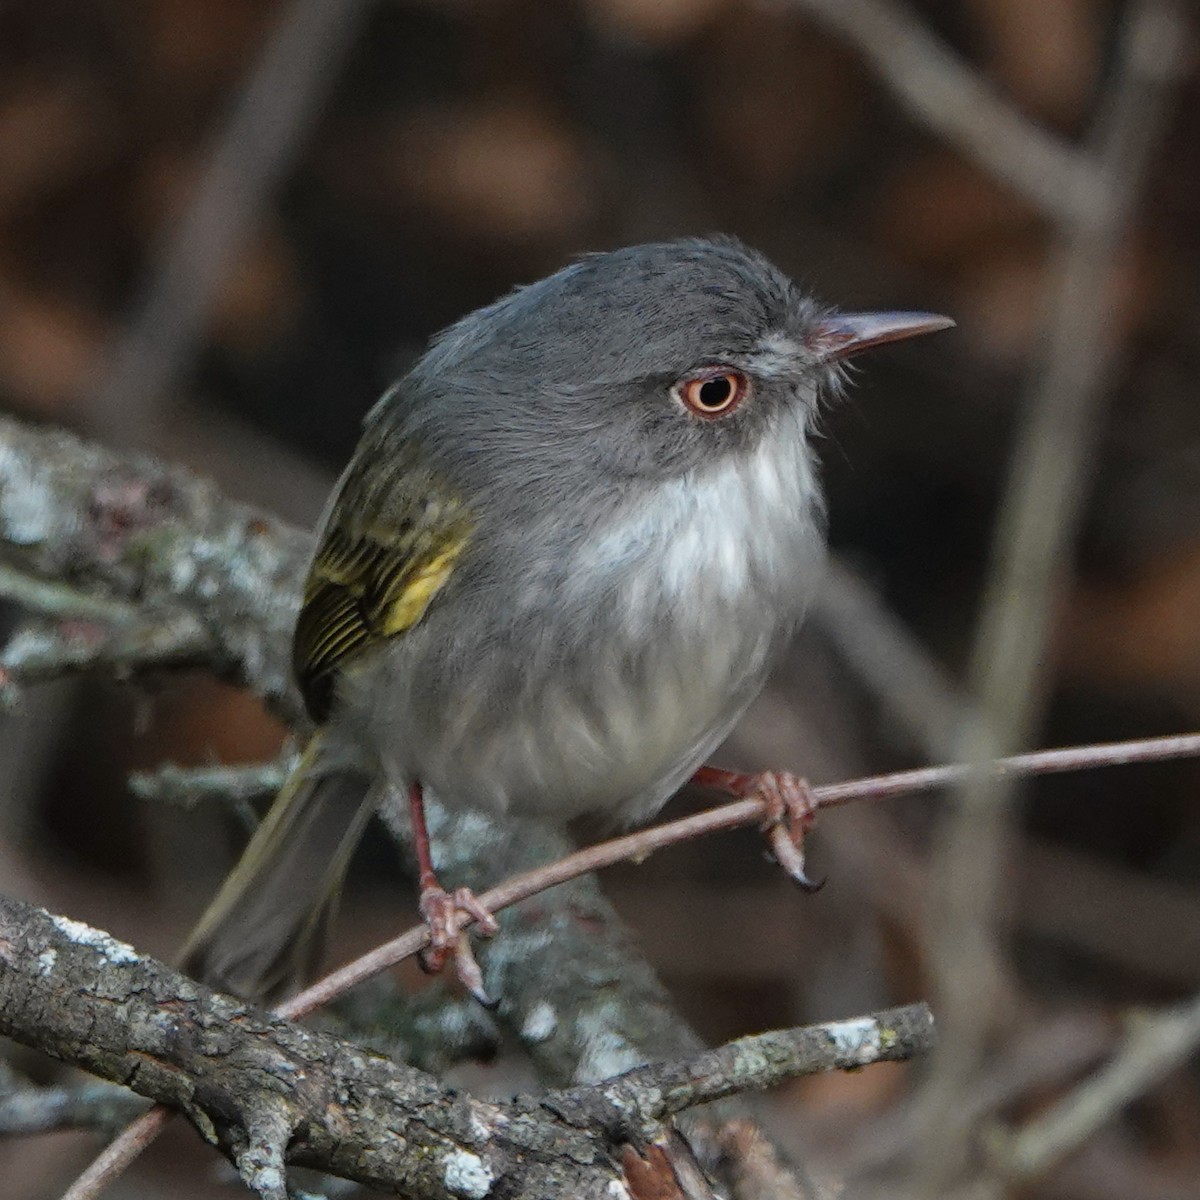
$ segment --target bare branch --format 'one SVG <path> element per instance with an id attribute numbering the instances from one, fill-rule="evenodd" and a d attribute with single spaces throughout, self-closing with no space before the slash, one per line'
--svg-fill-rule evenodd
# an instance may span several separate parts
<path id="1" fill-rule="evenodd" d="M 915 117 L 995 177 L 1031 202 L 1039 211 L 1059 220 L 1089 218 L 1101 187 L 1092 163 L 1084 154 L 1022 114 L 922 24 L 921 19 L 898 0 L 793 0 L 794 4 L 852 43 L 880 78 Z"/>
<path id="2" fill-rule="evenodd" d="M 130 774 L 128 781 L 130 791 L 140 799 L 157 801 L 188 810 L 206 803 L 216 803 L 232 812 L 243 825 L 248 835 L 253 833 L 259 818 L 253 802 L 275 795 L 283 785 L 296 760 L 296 755 L 290 752 L 271 762 L 232 766 L 182 767 L 172 764 L 164 764 L 155 770 Z"/>
<path id="3" fill-rule="evenodd" d="M 812 788 L 812 801 L 817 811 L 859 800 L 875 800 L 928 791 L 966 781 L 981 771 L 994 778 L 1006 779 L 1200 755 L 1200 734 L 1194 734 L 1037 752 L 1015 756 L 978 767 L 966 764 L 924 768 Z M 762 823 L 769 809 L 765 801 L 753 796 L 648 828 L 580 850 L 527 872 L 481 894 L 478 899 L 487 910 L 497 913 L 548 889 L 625 860 L 641 862 L 657 850 L 706 834 Z M 428 943 L 428 927 L 421 924 L 336 971 L 281 1005 L 277 1011 L 290 1019 L 299 1019 L 329 1004 L 361 982 L 418 952 Z"/>
<path id="4" fill-rule="evenodd" d="M 851 1070 L 880 1061 L 902 1061 L 925 1053 L 933 1046 L 933 1018 L 926 1004 L 913 1004 L 868 1016 L 745 1037 L 682 1062 L 645 1065 L 603 1083 L 553 1094 L 545 1103 L 574 1124 L 618 1130 L 631 1136 L 638 1131 L 628 1125 L 632 1113 L 639 1121 L 655 1121 L 684 1109 L 748 1090 L 764 1090 L 788 1079 L 830 1069 Z"/>
<path id="5" fill-rule="evenodd" d="M 125 1089 L 110 1084 L 87 1083 L 69 1087 L 43 1086 L 25 1083 L 0 1089 L 0 1136 L 6 1137 L 44 1133 L 73 1128 L 88 1128 L 111 1134 L 123 1128 L 144 1110 L 145 1102 Z"/>
<path id="6" fill-rule="evenodd" d="M 1038 724 L 1050 675 L 1049 630 L 1070 564 L 1087 477 L 1100 427 L 1099 412 L 1118 347 L 1111 305 L 1102 302 L 1150 157 L 1157 145 L 1177 78 L 1184 32 L 1181 8 L 1174 0 L 1140 0 L 1126 14 L 1116 76 L 1086 148 L 1097 182 L 1093 203 L 1064 221 L 1043 365 L 1033 383 L 1002 506 L 972 662 L 971 691 L 978 705 L 963 740 L 962 757 L 980 764 L 1028 744 Z M 981 771 L 969 779 L 940 832 L 931 951 L 938 991 L 934 997 L 946 1027 L 924 1097 L 927 1121 L 919 1194 L 943 1196 L 968 1157 L 971 1136 L 960 1099 L 980 1064 L 1003 990 L 996 932 L 998 886 L 1011 838 L 1012 783 Z"/>
<path id="7" fill-rule="evenodd" d="M 385 1190 L 449 1200 L 473 1193 L 458 1184 L 466 1176 L 479 1180 L 479 1196 L 501 1178 L 514 1196 L 599 1195 L 621 1175 L 603 1139 L 570 1127 L 535 1104 L 493 1107 L 448 1089 L 429 1076 L 332 1037 L 306 1030 L 230 998 L 217 995 L 98 931 L 11 900 L 0 901 L 0 946 L 6 967 L 0 980 L 0 1028 L 7 1035 L 180 1109 L 239 1166 L 246 1181 L 272 1200 L 282 1193 L 282 1179 L 262 1180 L 286 1144 L 288 1161 L 313 1166 Z"/>
<path id="8" fill-rule="evenodd" d="M 987 1140 L 991 1159 L 1004 1175 L 1017 1182 L 1033 1181 L 1073 1151 L 1125 1106 L 1191 1057 L 1200 1047 L 1200 995 L 1185 1004 L 1155 1013 L 1134 1013 L 1129 1016 L 1126 1037 L 1109 1062 L 1076 1089 L 1023 1128 L 1012 1131 L 994 1130 Z"/>
<path id="9" fill-rule="evenodd" d="M 296 149 L 336 76 L 365 6 L 361 0 L 291 0 L 248 78 L 239 102 L 218 140 L 194 198 L 163 248 L 138 316 L 115 348 L 110 369 L 91 401 L 91 414 L 102 433 L 126 443 L 146 444 L 156 425 L 152 419 L 172 392 L 177 376 L 190 358 L 224 277 L 249 228 L 292 163 Z"/>
<path id="10" fill-rule="evenodd" d="M 282 786 L 296 761 L 296 754 L 290 753 L 270 762 L 226 766 L 184 767 L 168 763 L 152 771 L 136 772 L 129 776 L 130 789 L 138 798 L 154 800 L 189 809 L 211 800 L 248 802 L 274 795 Z"/>

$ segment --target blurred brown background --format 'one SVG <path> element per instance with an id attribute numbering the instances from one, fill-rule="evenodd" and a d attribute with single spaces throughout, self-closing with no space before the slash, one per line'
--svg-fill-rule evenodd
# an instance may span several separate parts
<path id="1" fill-rule="evenodd" d="M 21 0 L 0 6 L 0 402 L 7 412 L 167 454 L 295 520 L 310 523 L 376 395 L 440 325 L 586 250 L 681 234 L 726 230 L 757 246 L 823 298 L 846 308 L 924 308 L 952 313 L 960 329 L 865 362 L 848 401 L 827 414 L 822 447 L 834 544 L 951 678 L 962 678 L 1019 408 L 1045 334 L 1055 227 L 1034 205 L 913 119 L 862 59 L 798 3 L 733 0 L 392 0 L 343 6 L 303 62 L 315 96 L 213 294 L 156 388 L 113 394 L 114 348 L 144 305 L 246 81 L 290 6 L 261 0 Z M 1105 293 L 1076 297 L 1109 312 L 1115 352 L 1067 599 L 1053 619 L 1053 692 L 1039 746 L 1182 731 L 1200 725 L 1200 90 L 1193 42 Z M 62 682 L 29 694 L 0 730 L 0 887 L 101 925 L 151 951 L 170 953 L 230 858 L 237 831 L 211 814 L 189 814 L 131 799 L 123 784 L 131 767 L 268 759 L 283 733 L 255 702 L 205 678 L 168 677 L 133 690 L 102 681 Z M 812 851 L 826 891 L 801 899 L 774 877 L 750 836 L 693 847 L 612 875 L 611 891 L 691 1020 L 710 1038 L 921 997 L 926 969 L 915 928 L 935 799 L 825 817 Z M 1164 1003 L 1200 985 L 1200 765 L 1187 763 L 1083 774 L 1029 786 L 1022 794 L 1021 840 L 1006 884 L 1014 984 L 1007 1094 L 1017 1117 L 1069 1085 L 1074 1067 L 1033 1086 L 1021 1066 L 1106 1039 L 1123 1005 Z M 1103 94 L 1126 5 L 1095 0 L 924 0 L 912 10 L 1029 117 L 1069 140 L 1084 134 Z M 922 762 L 928 754 L 815 629 L 727 757 L 807 771 L 817 781 Z M 1039 1197 L 1200 1196 L 1200 1084 L 1194 1071 L 1174 1074 L 1036 1190 Z M 890 1067 L 795 1085 L 772 1099 L 772 1126 L 786 1144 L 835 1173 L 866 1149 L 909 1077 Z M 177 1129 L 113 1197 L 236 1195 L 188 1131 Z M 94 1135 L 71 1133 L 0 1145 L 7 1196 L 53 1197 L 96 1148 Z M 357 942 L 408 915 L 391 887 L 391 851 L 367 847 L 360 874 Z M 51 1068 L 20 1055 L 21 1067 L 47 1079 Z"/>

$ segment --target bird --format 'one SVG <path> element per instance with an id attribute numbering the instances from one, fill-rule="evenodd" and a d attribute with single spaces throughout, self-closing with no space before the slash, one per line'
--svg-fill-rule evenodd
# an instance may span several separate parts
<path id="1" fill-rule="evenodd" d="M 435 337 L 424 354 L 376 403 L 322 517 L 294 634 L 293 672 L 313 727 L 300 760 L 183 951 L 185 964 L 199 977 L 244 995 L 263 995 L 308 971 L 352 852 L 370 816 L 384 803 L 409 809 L 419 872 L 421 914 L 432 930 L 425 966 L 437 970 L 452 958 L 466 986 L 487 1000 L 465 927 L 494 933 L 497 923 L 468 889 L 443 890 L 434 870 L 423 806 L 430 795 L 449 808 L 562 822 L 596 812 L 623 826 L 647 822 L 685 782 L 768 797 L 779 819 L 803 817 L 803 785 L 795 775 L 727 773 L 704 765 L 763 687 L 819 587 L 825 555 L 825 510 L 814 445 L 823 406 L 845 389 L 847 359 L 871 347 L 947 328 L 951 319 L 925 312 L 844 313 L 815 300 L 761 254 L 723 235 L 644 244 L 591 254 L 466 316 Z M 806 884 L 801 858 L 790 871 Z"/>

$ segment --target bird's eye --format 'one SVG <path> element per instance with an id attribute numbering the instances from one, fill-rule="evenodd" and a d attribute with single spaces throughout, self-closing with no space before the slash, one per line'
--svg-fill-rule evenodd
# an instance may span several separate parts
<path id="1" fill-rule="evenodd" d="M 686 408 L 700 417 L 708 419 L 724 416 L 733 411 L 744 398 L 749 388 L 749 380 L 744 374 L 722 367 L 712 367 L 678 381 L 671 390 L 672 396 Z"/>

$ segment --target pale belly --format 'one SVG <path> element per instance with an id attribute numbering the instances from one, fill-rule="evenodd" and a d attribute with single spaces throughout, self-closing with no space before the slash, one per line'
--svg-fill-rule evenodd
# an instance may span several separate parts
<path id="1" fill-rule="evenodd" d="M 617 821 L 637 821 L 659 809 L 726 736 L 759 690 L 768 667 L 766 644 L 746 646 L 727 643 L 688 656 L 663 655 L 631 676 L 615 668 L 549 680 L 477 709 L 468 696 L 445 712 L 438 733 L 395 765 L 403 773 L 418 776 L 445 804 L 564 819 L 586 812 L 609 812 Z"/>

